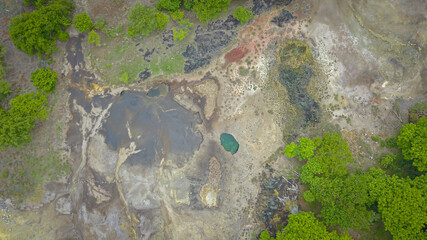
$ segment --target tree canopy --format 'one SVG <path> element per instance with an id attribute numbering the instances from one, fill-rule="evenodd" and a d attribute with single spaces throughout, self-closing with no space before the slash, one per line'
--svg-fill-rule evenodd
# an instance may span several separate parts
<path id="1" fill-rule="evenodd" d="M 306 240 L 311 240 L 315 239 L 320 240 L 351 240 L 352 238 L 346 233 L 339 235 L 336 231 L 328 232 L 325 225 L 314 217 L 314 214 L 310 212 L 300 212 L 297 214 L 291 214 L 287 225 L 282 231 L 278 231 L 275 238 L 270 236 L 270 234 L 266 231 L 262 232 L 259 240 L 293 240 L 297 239 Z"/>
<path id="2" fill-rule="evenodd" d="M 42 6 L 40 5 L 45 4 L 49 2 L 51 0 L 24 0 L 24 5 L 29 6 L 27 5 Z"/>
<path id="3" fill-rule="evenodd" d="M 51 92 L 55 91 L 55 86 L 58 78 L 58 74 L 56 72 L 52 72 L 50 68 L 41 68 L 31 73 L 31 81 L 34 85 L 37 88 L 47 93 L 51 93 Z"/>
<path id="4" fill-rule="evenodd" d="M 41 56 L 45 53 L 48 57 L 52 52 L 56 50 L 56 45 L 55 40 L 59 37 L 60 33 L 70 25 L 71 21 L 71 11 L 74 5 L 66 0 L 56 0 L 53 4 L 45 6 L 41 6 L 36 10 L 31 13 L 23 13 L 12 19 L 9 26 L 9 33 L 15 46 L 29 55 L 36 55 Z"/>
<path id="5" fill-rule="evenodd" d="M 161 0 L 157 2 L 156 5 L 159 10 L 161 9 L 165 9 L 173 12 L 179 9 L 181 4 L 181 0 Z"/>
<path id="6" fill-rule="evenodd" d="M 249 21 L 252 17 L 252 12 L 240 6 L 238 7 L 237 7 L 233 14 L 233 17 L 240 21 L 241 24 L 244 24 Z"/>
<path id="7" fill-rule="evenodd" d="M 6 81 L 5 76 L 5 71 L 3 65 L 3 58 L 6 52 L 6 51 L 3 45 L 0 44 L 0 101 L 2 100 L 9 95 L 11 91 L 10 90 L 11 84 Z"/>
<path id="8" fill-rule="evenodd" d="M 158 29 L 163 29 L 166 27 L 169 20 L 169 16 L 161 12 L 159 12 L 154 8 L 136 3 L 134 7 L 131 10 L 129 17 L 128 34 L 131 36 L 140 36 L 138 35 L 146 36 Z"/>
<path id="9" fill-rule="evenodd" d="M 193 10 L 197 17 L 202 23 L 206 23 L 210 21 L 212 19 L 217 19 L 221 11 L 227 11 L 231 0 L 194 0 L 194 3 Z"/>
<path id="10" fill-rule="evenodd" d="M 18 147 L 24 143 L 30 142 L 32 138 L 30 132 L 35 126 L 36 121 L 47 118 L 47 96 L 40 92 L 35 93 L 30 93 L 16 96 L 15 98 L 11 100 L 10 107 L 12 108 L 8 111 L 0 109 L 0 149 L 5 149 L 9 147 Z"/>
<path id="11" fill-rule="evenodd" d="M 386 230 L 390 231 L 394 239 L 399 239 L 403 240 L 410 239 L 427 239 L 427 233 L 424 229 L 427 223 L 427 175 L 423 175 L 413 180 L 410 179 L 400 178 L 396 176 L 385 176 L 376 179 L 370 183 L 370 187 L 373 191 L 373 195 L 378 197 L 378 209 L 381 214 L 384 224 Z"/>
<path id="12" fill-rule="evenodd" d="M 83 12 L 83 13 L 76 15 L 73 20 L 73 26 L 80 32 L 82 32 L 89 31 L 95 27 L 95 26 L 90 17 L 86 12 Z"/>
<path id="13" fill-rule="evenodd" d="M 410 123 L 402 126 L 395 145 L 393 138 L 388 141 L 389 148 L 398 147 L 394 150 L 397 154 L 389 153 L 380 160 L 380 166 L 387 168 L 399 166 L 396 162 L 400 155 L 420 170 L 415 174 L 410 174 L 411 178 L 387 174 L 383 169 L 373 168 L 365 172 L 348 168 L 353 160 L 346 141 L 337 133 L 327 133 L 321 138 L 310 139 L 301 137 L 298 144 L 292 143 L 285 147 L 285 155 L 289 157 L 298 157 L 304 164 L 301 171 L 301 181 L 307 185 L 308 189 L 304 192 L 303 197 L 306 201 L 311 202 L 315 201 L 321 205 L 319 216 L 328 226 L 338 226 L 344 229 L 368 229 L 380 216 L 385 227 L 395 239 L 427 239 L 425 228 L 427 224 L 427 175 L 425 174 L 427 149 L 427 118 L 422 116 L 416 123 Z M 298 239 L 323 239 L 319 237 L 307 236 L 310 238 L 300 237 Z M 301 227 L 300 234 L 306 231 L 305 227 Z M 307 225 L 314 230 L 315 226 Z M 277 235 L 281 234 L 286 236 L 285 231 Z"/>
<path id="14" fill-rule="evenodd" d="M 419 171 L 427 171 L 427 117 L 423 117 L 418 120 L 416 124 L 412 123 L 407 124 L 402 127 L 399 134 L 398 139 L 398 145 L 402 152 L 405 159 L 409 161 L 413 161 L 413 165 L 417 167 Z"/>

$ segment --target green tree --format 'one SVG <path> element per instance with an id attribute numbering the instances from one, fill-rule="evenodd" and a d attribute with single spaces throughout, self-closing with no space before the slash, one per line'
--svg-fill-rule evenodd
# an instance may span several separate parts
<path id="1" fill-rule="evenodd" d="M 402 126 L 399 134 L 397 143 L 403 154 L 405 160 L 413 161 L 413 165 L 417 167 L 419 171 L 427 171 L 427 117 L 423 117 L 418 120 L 416 124 L 410 123 Z"/>
<path id="2" fill-rule="evenodd" d="M 6 53 L 6 50 L 3 45 L 0 44 L 0 101 L 7 97 L 11 92 L 10 90 L 11 84 L 6 81 L 5 76 L 5 71 L 3 65 L 3 58 Z"/>
<path id="3" fill-rule="evenodd" d="M 23 144 L 30 142 L 32 138 L 30 134 L 31 130 L 35 127 L 36 120 L 42 120 L 47 118 L 47 98 L 43 93 L 39 92 L 35 93 L 31 93 L 20 95 L 11 100 L 10 108 L 11 108 L 8 112 L 0 108 L 0 149 L 5 149 L 9 147 L 18 147 Z"/>
<path id="4" fill-rule="evenodd" d="M 170 14 L 173 20 L 181 20 L 184 16 L 184 12 L 182 11 L 176 10 L 178 11 L 170 12 Z"/>
<path id="5" fill-rule="evenodd" d="M 89 44 L 91 43 L 95 43 L 98 47 L 100 44 L 99 39 L 99 35 L 93 30 L 91 30 L 88 36 L 88 42 Z"/>
<path id="6" fill-rule="evenodd" d="M 233 14 L 234 18 L 235 18 L 240 21 L 241 24 L 244 24 L 248 22 L 252 17 L 252 12 L 240 6 L 238 7 L 237 7 Z"/>
<path id="7" fill-rule="evenodd" d="M 9 84 L 5 79 L 0 79 L 0 101 L 7 97 L 11 92 L 10 88 L 11 86 L 10 82 Z"/>
<path id="8" fill-rule="evenodd" d="M 157 13 L 156 9 L 143 5 L 136 3 L 134 7 L 132 8 L 129 17 L 128 35 L 133 36 L 137 36 L 139 35 L 146 36 L 157 29 L 158 26 L 156 14 Z"/>
<path id="9" fill-rule="evenodd" d="M 366 209 L 375 202 L 369 195 L 369 191 L 368 184 L 371 179 L 369 174 L 354 174 L 350 175 L 347 170 L 346 164 L 351 163 L 353 159 L 347 143 L 338 133 L 326 133 L 322 139 L 318 138 L 310 139 L 302 137 L 299 141 L 299 145 L 292 143 L 285 147 L 285 155 L 291 157 L 298 156 L 299 160 L 305 160 L 301 173 L 301 181 L 309 185 L 309 190 L 302 195 L 308 201 L 318 201 L 322 207 L 320 215 L 328 225 L 337 225 L 346 228 L 353 228 L 362 229 L 368 227 L 374 215 L 372 211 Z"/>
<path id="10" fill-rule="evenodd" d="M 409 110 L 409 122 L 410 122 L 414 123 L 418 121 L 418 119 L 424 116 L 427 116 L 427 102 L 424 103 L 420 102 L 416 102 Z"/>
<path id="11" fill-rule="evenodd" d="M 202 23 L 206 23 L 210 21 L 212 19 L 216 19 L 222 11 L 227 11 L 231 0 L 194 0 L 194 3 L 193 10 L 197 17 Z"/>
<path id="12" fill-rule="evenodd" d="M 82 32 L 89 31 L 95 27 L 95 26 L 90 17 L 86 12 L 83 12 L 83 13 L 76 15 L 73 20 L 73 26 L 80 32 Z"/>
<path id="13" fill-rule="evenodd" d="M 290 214 L 288 224 L 282 231 L 278 231 L 275 238 L 271 237 L 269 233 L 266 231 L 263 232 L 260 237 L 261 240 L 296 240 L 294 239 L 303 240 L 351 240 L 352 238 L 346 233 L 339 235 L 336 231 L 328 232 L 325 225 L 319 221 L 315 218 L 312 212 L 300 212 L 297 214 Z"/>
<path id="14" fill-rule="evenodd" d="M 40 6 L 49 2 L 51 0 L 24 0 L 24 5 L 27 6 L 29 5 Z"/>
<path id="15" fill-rule="evenodd" d="M 194 0 L 184 0 L 184 8 L 189 11 L 192 10 L 192 9 L 194 5 Z"/>
<path id="16" fill-rule="evenodd" d="M 404 240 L 409 239 L 427 239 L 427 233 L 424 229 L 427 224 L 427 178 L 425 174 L 413 180 L 409 179 L 400 178 L 396 176 L 379 178 L 372 182 L 371 186 L 373 190 L 373 194 L 378 197 L 378 208 L 381 214 L 384 224 L 386 230 L 390 231 L 394 239 L 400 239 Z"/>
<path id="17" fill-rule="evenodd" d="M 32 136 L 28 133 L 33 129 L 35 125 L 34 121 L 30 118 L 22 116 L 18 114 L 16 116 L 12 115 L 9 111 L 6 111 L 0 108 L 0 150 L 4 150 L 10 147 L 18 147 L 25 143 L 31 142 Z"/>
<path id="18" fill-rule="evenodd" d="M 181 0 L 161 0 L 156 3 L 157 9 L 162 10 L 160 9 L 165 9 L 173 12 L 179 9 L 180 8 Z"/>
<path id="19" fill-rule="evenodd" d="M 184 19 L 179 22 L 179 27 L 174 27 L 172 28 L 174 35 L 174 39 L 177 40 L 183 40 L 188 34 L 190 30 L 190 29 L 195 25 L 188 20 L 190 19 Z"/>
<path id="20" fill-rule="evenodd" d="M 55 88 L 58 77 L 58 75 L 56 72 L 52 72 L 50 68 L 47 68 L 43 69 L 41 68 L 31 73 L 31 81 L 34 85 L 37 88 L 47 93 L 51 93 L 51 92 L 55 91 Z"/>
<path id="21" fill-rule="evenodd" d="M 168 24 L 169 20 L 169 16 L 166 14 L 162 12 L 157 12 L 156 14 L 157 26 L 159 30 L 161 30 L 165 29 Z"/>
<path id="22" fill-rule="evenodd" d="M 74 5 L 66 0 L 56 0 L 53 4 L 46 6 L 41 6 L 36 10 L 31 13 L 24 13 L 19 15 L 11 20 L 9 26 L 9 33 L 15 46 L 29 55 L 36 55 L 41 56 L 45 53 L 48 57 L 52 52 L 56 50 L 56 45 L 55 41 L 59 36 L 62 30 L 66 29 L 71 23 L 71 11 Z"/>

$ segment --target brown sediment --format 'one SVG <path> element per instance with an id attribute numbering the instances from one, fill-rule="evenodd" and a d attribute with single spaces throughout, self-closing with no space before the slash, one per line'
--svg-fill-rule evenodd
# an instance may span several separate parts
<path id="1" fill-rule="evenodd" d="M 239 61 L 246 56 L 247 53 L 249 53 L 249 49 L 248 49 L 241 47 L 236 47 L 225 55 L 225 59 L 230 62 L 237 62 Z"/>

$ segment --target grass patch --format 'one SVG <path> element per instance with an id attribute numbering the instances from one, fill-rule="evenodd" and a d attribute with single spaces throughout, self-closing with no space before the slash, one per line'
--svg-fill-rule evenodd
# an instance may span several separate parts
<path id="1" fill-rule="evenodd" d="M 1 177 L 0 186 L 0 197 L 12 197 L 21 201 L 31 194 L 35 193 L 37 189 L 42 190 L 44 181 L 54 181 L 59 179 L 64 176 L 71 174 L 71 166 L 68 162 L 66 157 L 57 151 L 51 151 L 43 155 L 18 153 L 10 157 L 0 161 L 0 173 Z"/>
<path id="2" fill-rule="evenodd" d="M 170 57 L 166 57 L 162 59 L 159 59 L 159 57 L 153 59 L 150 64 L 150 69 L 153 75 L 156 75 L 162 72 L 169 75 L 171 74 L 178 73 L 182 73 L 184 68 L 184 58 L 180 53 L 173 55 Z"/>

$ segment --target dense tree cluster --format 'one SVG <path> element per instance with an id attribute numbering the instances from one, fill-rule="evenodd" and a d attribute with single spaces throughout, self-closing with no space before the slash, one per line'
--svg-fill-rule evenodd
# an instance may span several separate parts
<path id="1" fill-rule="evenodd" d="M 73 8 L 73 4 L 66 0 L 57 0 L 53 3 L 47 6 L 41 5 L 37 7 L 39 8 L 31 13 L 23 13 L 12 19 L 9 26 L 9 33 L 15 46 L 29 55 L 36 55 L 41 56 L 45 53 L 48 57 L 52 52 L 56 50 L 56 45 L 55 40 L 59 38 L 64 39 L 61 35 L 62 31 L 70 25 L 71 21 L 71 11 Z"/>
<path id="2" fill-rule="evenodd" d="M 411 123 L 403 125 L 397 140 L 398 153 L 385 156 L 381 161 L 381 165 L 389 167 L 399 166 L 393 163 L 398 160 L 398 156 L 403 156 L 404 160 L 412 162 L 419 170 L 416 174 L 412 174 L 412 178 L 403 178 L 396 175 L 390 175 L 381 169 L 373 168 L 365 172 L 348 168 L 353 160 L 346 141 L 337 133 L 327 133 L 321 138 L 308 139 L 300 137 L 299 144 L 291 143 L 285 149 L 285 155 L 289 157 L 297 156 L 299 160 L 304 162 L 301 172 L 301 181 L 309 187 L 303 194 L 304 199 L 309 202 L 315 201 L 321 205 L 319 217 L 329 226 L 338 226 L 344 229 L 368 229 L 380 215 L 385 227 L 392 235 L 394 239 L 427 239 L 425 228 L 427 224 L 427 176 L 425 172 L 427 168 L 426 156 L 427 152 L 427 117 L 421 117 L 416 124 Z M 320 237 L 324 235 L 320 234 L 316 237 L 302 238 L 299 239 L 334 239 Z M 284 232 L 277 233 L 286 235 L 286 227 Z"/>
<path id="3" fill-rule="evenodd" d="M 47 102 L 47 94 L 53 92 L 55 89 L 56 82 L 58 77 L 57 73 L 53 72 L 48 68 L 44 69 L 43 68 L 37 70 L 31 74 L 31 80 L 36 87 L 42 90 L 35 93 L 28 93 L 14 96 L 14 97 L 10 102 L 9 110 L 0 107 L 0 151 L 12 147 L 18 147 L 25 143 L 29 143 L 31 141 L 32 137 L 30 133 L 35 126 L 36 122 L 47 118 L 48 111 Z M 5 79 L 3 80 L 7 83 Z"/>

